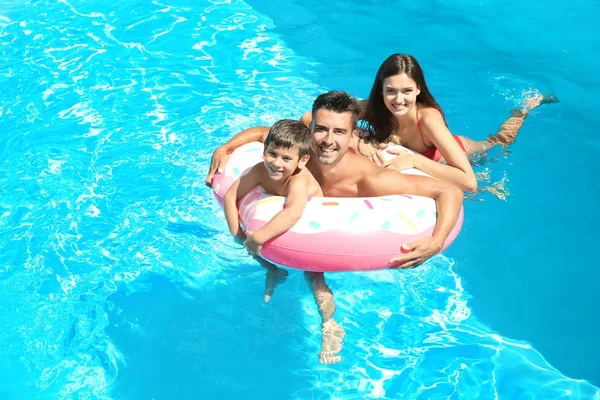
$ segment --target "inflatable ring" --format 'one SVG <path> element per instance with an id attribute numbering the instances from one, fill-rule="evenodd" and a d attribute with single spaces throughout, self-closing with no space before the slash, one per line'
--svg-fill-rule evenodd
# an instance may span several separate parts
<path id="1" fill-rule="evenodd" d="M 392 266 L 388 260 L 401 254 L 401 245 L 431 236 L 436 222 L 436 205 L 434 199 L 410 195 L 393 195 L 388 196 L 365 198 L 346 198 L 316 197 L 309 200 L 301 218 L 290 230 L 264 244 L 260 256 L 275 264 L 302 270 L 328 272 L 384 269 Z M 239 202 L 240 225 L 244 231 L 257 231 L 284 207 L 285 197 L 269 195 L 259 186 L 246 194 Z M 262 160 L 263 143 L 251 142 L 238 148 L 230 155 L 223 172 L 215 175 L 212 186 L 215 196 L 221 205 L 226 191 L 236 179 Z M 464 211 L 462 207 L 458 220 L 443 246 L 442 251 L 456 238 L 462 226 Z M 426 175 L 416 170 L 409 170 L 402 173 Z"/>

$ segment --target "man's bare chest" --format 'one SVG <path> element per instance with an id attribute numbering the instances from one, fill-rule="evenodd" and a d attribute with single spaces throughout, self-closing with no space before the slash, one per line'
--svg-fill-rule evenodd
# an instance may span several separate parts
<path id="1" fill-rule="evenodd" d="M 356 197 L 358 193 L 358 188 L 356 183 L 354 179 L 347 179 L 339 181 L 325 180 L 325 179 L 321 182 L 319 182 L 323 191 L 323 195 L 327 197 Z"/>

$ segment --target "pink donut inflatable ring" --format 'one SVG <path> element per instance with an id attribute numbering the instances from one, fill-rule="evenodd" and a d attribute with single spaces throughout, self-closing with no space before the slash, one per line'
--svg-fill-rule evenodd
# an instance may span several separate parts
<path id="1" fill-rule="evenodd" d="M 410 195 L 392 195 L 372 198 L 337 198 L 327 197 L 310 199 L 299 222 L 285 233 L 264 244 L 260 255 L 264 259 L 281 266 L 310 271 L 331 272 L 373 270 L 391 268 L 390 259 L 401 254 L 400 246 L 432 235 L 436 219 L 436 205 L 433 199 Z M 283 208 L 285 199 L 280 196 L 269 195 L 259 185 L 244 196 L 239 203 L 240 225 L 244 231 L 256 231 L 262 227 Z M 236 179 L 262 160 L 263 143 L 253 142 L 240 147 L 233 152 L 226 164 L 223 172 L 215 175 L 212 186 L 215 195 L 221 206 L 226 191 Z M 445 242 L 442 250 L 448 247 L 457 236 L 463 224 L 464 209 L 461 209 L 457 223 Z M 417 170 L 407 170 L 402 173 L 427 175 Z"/>

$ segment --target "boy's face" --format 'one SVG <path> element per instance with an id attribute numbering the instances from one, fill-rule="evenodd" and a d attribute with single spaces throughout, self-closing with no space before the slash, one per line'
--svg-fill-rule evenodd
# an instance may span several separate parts
<path id="1" fill-rule="evenodd" d="M 270 143 L 264 153 L 264 164 L 271 179 L 275 181 L 280 181 L 288 179 L 298 168 L 303 169 L 309 157 L 307 154 L 300 159 L 297 148 L 286 149 L 275 147 L 273 143 Z"/>

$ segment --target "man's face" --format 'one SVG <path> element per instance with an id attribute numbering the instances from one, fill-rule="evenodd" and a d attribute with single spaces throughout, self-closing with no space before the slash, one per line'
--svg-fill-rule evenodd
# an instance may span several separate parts
<path id="1" fill-rule="evenodd" d="M 353 127 L 353 117 L 351 112 L 336 113 L 336 112 L 324 109 L 318 109 L 314 115 L 313 138 L 313 150 L 319 163 L 325 165 L 332 165 L 338 162 L 346 153 L 350 143 Z"/>

